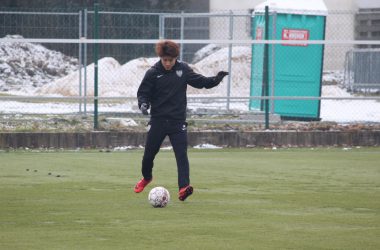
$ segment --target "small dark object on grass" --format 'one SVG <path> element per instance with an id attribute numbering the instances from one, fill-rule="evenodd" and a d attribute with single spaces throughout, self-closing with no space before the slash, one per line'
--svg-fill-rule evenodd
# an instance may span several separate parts
<path id="1" fill-rule="evenodd" d="M 34 170 L 34 172 L 38 172 L 38 170 Z"/>
<path id="2" fill-rule="evenodd" d="M 49 175 L 53 174 L 49 172 L 48 175 Z"/>
<path id="3" fill-rule="evenodd" d="M 61 175 L 57 175 L 56 177 L 61 177 Z"/>
<path id="4" fill-rule="evenodd" d="M 109 149 L 100 149 L 99 152 L 107 152 L 108 153 L 112 151 Z"/>
<path id="5" fill-rule="evenodd" d="M 29 169 L 26 169 L 26 171 L 29 171 Z"/>

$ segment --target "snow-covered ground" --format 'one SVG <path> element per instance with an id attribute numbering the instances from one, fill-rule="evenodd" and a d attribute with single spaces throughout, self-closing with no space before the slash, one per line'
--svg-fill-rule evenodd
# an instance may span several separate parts
<path id="1" fill-rule="evenodd" d="M 56 51 L 50 50 L 41 45 L 24 42 L 0 42 L 0 92 L 12 94 L 33 95 L 36 89 L 42 86 L 77 70 L 78 60 Z M 7 38 L 16 38 L 21 39 L 22 37 L 17 35 L 9 36 L 4 37 Z"/>
<path id="2" fill-rule="evenodd" d="M 0 43 L 0 94 L 13 95 L 40 96 L 78 96 L 80 92 L 84 94 L 84 70 L 82 70 L 82 80 L 80 85 L 80 76 L 76 59 L 68 57 L 58 52 L 49 50 L 38 44 L 24 43 Z M 99 96 L 108 97 L 135 97 L 139 85 L 146 71 L 156 62 L 159 58 L 138 58 L 121 65 L 114 58 L 106 57 L 99 60 Z M 372 100 L 321 100 L 321 117 L 323 121 L 348 122 L 362 121 L 367 122 L 380 122 L 380 102 Z M 231 97 L 249 96 L 251 68 L 251 48 L 244 46 L 234 46 L 232 53 L 231 86 Z M 44 101 L 40 103 L 34 102 L 7 101 L 0 100 L 0 113 L 40 113 L 55 114 L 74 113 L 79 111 L 79 103 L 68 103 L 50 102 Z M 220 70 L 228 70 L 228 48 L 222 48 L 214 46 L 209 46 L 198 53 L 197 61 L 190 65 L 195 71 L 207 76 L 213 76 Z M 322 97 L 348 97 L 352 95 L 340 87 L 343 77 L 342 72 L 324 72 L 323 81 L 332 85 L 323 85 L 322 90 Z M 123 104 L 100 101 L 99 112 L 138 112 L 136 103 L 132 101 Z M 227 96 L 227 83 L 226 79 L 219 86 L 210 90 L 200 90 L 188 87 L 188 96 L 193 97 Z M 226 103 L 214 103 L 208 99 L 209 103 L 189 103 L 189 109 L 206 108 L 213 108 L 222 109 L 226 108 Z M 94 65 L 87 65 L 87 96 L 93 96 L 93 87 Z M 239 111 L 248 111 L 247 101 L 236 103 L 231 103 L 230 108 Z M 87 111 L 92 112 L 92 105 L 87 105 Z"/>
<path id="3" fill-rule="evenodd" d="M 322 100 L 321 105 L 321 117 L 323 121 L 348 122 L 380 122 L 380 102 L 373 100 Z M 352 95 L 336 85 L 330 85 L 322 87 L 322 96 L 327 97 L 352 97 Z"/>

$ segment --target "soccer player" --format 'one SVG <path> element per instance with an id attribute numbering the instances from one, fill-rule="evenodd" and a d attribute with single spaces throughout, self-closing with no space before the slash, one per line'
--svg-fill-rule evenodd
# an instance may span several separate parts
<path id="1" fill-rule="evenodd" d="M 150 128 L 147 134 L 145 149 L 142 161 L 142 174 L 143 178 L 137 183 L 134 189 L 136 193 L 142 192 L 147 185 L 152 181 L 152 171 L 156 154 L 158 153 L 161 145 L 166 136 L 168 135 L 175 154 L 178 174 L 179 200 L 183 201 L 193 193 L 193 188 L 190 184 L 189 171 L 189 164 L 187 152 L 188 141 L 187 140 L 187 128 L 186 117 L 187 101 L 186 96 L 187 84 L 198 89 L 204 88 L 209 89 L 218 85 L 229 72 L 221 71 L 215 76 L 207 77 L 196 73 L 185 63 L 178 60 L 179 52 L 179 45 L 173 41 L 167 40 L 156 43 L 156 53 L 160 59 L 158 62 L 147 71 L 139 87 L 137 94 L 139 108 L 144 115 L 149 115 L 148 111 L 150 108 Z"/>

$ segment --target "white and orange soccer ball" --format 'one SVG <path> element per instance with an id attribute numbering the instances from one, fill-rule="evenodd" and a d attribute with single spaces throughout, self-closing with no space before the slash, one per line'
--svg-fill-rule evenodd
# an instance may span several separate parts
<path id="1" fill-rule="evenodd" d="M 154 187 L 149 193 L 148 198 L 149 202 L 153 207 L 158 208 L 162 208 L 166 206 L 169 203 L 170 199 L 170 195 L 168 190 L 163 187 Z"/>

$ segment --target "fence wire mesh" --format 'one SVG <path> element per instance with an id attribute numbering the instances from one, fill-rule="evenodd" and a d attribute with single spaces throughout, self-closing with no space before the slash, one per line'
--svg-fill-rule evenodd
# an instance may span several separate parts
<path id="1" fill-rule="evenodd" d="M 114 39 L 99 41 L 99 112 L 104 115 L 125 114 L 132 116 L 139 113 L 136 100 L 136 91 L 147 69 L 160 59 L 154 55 L 154 39 L 174 39 L 181 44 L 181 59 L 189 63 L 196 72 L 212 77 L 220 70 L 230 71 L 230 75 L 216 88 L 209 90 L 188 89 L 188 100 L 189 114 L 259 114 L 263 112 L 263 100 L 270 98 L 271 122 L 279 122 L 275 117 L 292 117 L 281 108 L 288 108 L 299 115 L 295 118 L 303 117 L 299 110 L 308 106 L 315 110 L 317 120 L 348 123 L 353 122 L 380 122 L 379 79 L 372 65 L 379 65 L 378 50 L 374 49 L 361 53 L 356 42 L 357 13 L 330 11 L 325 21 L 323 39 L 310 38 L 309 40 L 326 40 L 325 44 L 269 44 L 269 98 L 263 95 L 263 68 L 262 51 L 265 45 L 257 41 L 256 17 L 251 12 L 187 13 L 143 13 L 105 12 L 99 11 L 99 39 Z M 94 11 L 84 10 L 70 13 L 12 12 L 0 11 L 0 34 L 3 38 L 0 42 L 0 112 L 3 116 L 3 120 L 16 119 L 15 114 L 80 115 L 91 116 L 94 109 L 94 43 L 88 43 L 86 39 L 94 39 Z M 371 78 L 371 91 L 354 84 L 361 75 Z M 44 39 L 78 39 L 68 42 L 53 42 Z M 140 39 L 142 43 L 128 42 L 128 39 Z M 39 38 L 38 43 L 30 42 L 30 38 Z M 301 47 L 312 49 L 303 51 Z M 361 18 L 359 24 L 365 25 Z M 285 32 L 279 28 L 276 32 Z M 124 39 L 120 43 L 115 39 Z"/>

